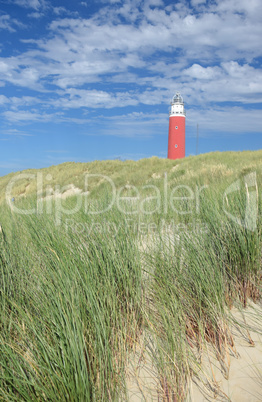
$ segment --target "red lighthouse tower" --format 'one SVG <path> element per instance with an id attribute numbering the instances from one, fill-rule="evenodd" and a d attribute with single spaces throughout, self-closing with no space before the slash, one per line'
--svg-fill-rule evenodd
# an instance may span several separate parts
<path id="1" fill-rule="evenodd" d="M 184 108 L 184 104 L 183 99 L 178 91 L 171 101 L 171 106 L 169 120 L 169 127 L 168 150 L 168 159 L 177 159 L 185 157 L 185 116 L 186 116 Z"/>

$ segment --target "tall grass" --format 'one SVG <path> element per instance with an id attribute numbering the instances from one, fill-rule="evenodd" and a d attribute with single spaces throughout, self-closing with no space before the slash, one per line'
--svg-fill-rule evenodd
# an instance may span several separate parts
<path id="1" fill-rule="evenodd" d="M 127 362 L 139 340 L 141 332 L 148 335 L 153 344 L 151 357 L 158 369 L 162 400 L 185 401 L 192 376 L 202 378 L 202 355 L 212 347 L 227 378 L 229 371 L 229 355 L 236 352 L 231 329 L 231 309 L 236 302 L 246 308 L 249 299 L 261 301 L 261 258 L 262 242 L 261 223 L 262 201 L 258 197 L 256 227 L 251 229 L 245 226 L 246 207 L 249 201 L 249 194 L 244 186 L 225 201 L 224 191 L 233 181 L 245 176 L 254 168 L 257 172 L 257 183 L 261 186 L 261 165 L 248 154 L 247 163 L 236 167 L 242 155 L 218 154 L 188 158 L 183 161 L 162 161 L 156 158 L 149 161 L 81 164 L 73 164 L 52 168 L 61 178 L 66 177 L 64 167 L 72 175 L 58 183 L 63 186 L 77 179 L 76 186 L 85 185 L 79 175 L 86 171 L 104 174 L 111 172 L 118 187 L 128 183 L 122 195 L 133 196 L 131 185 L 136 185 L 143 196 L 150 195 L 150 186 L 144 191 L 143 186 L 155 184 L 161 196 L 161 207 L 157 209 L 153 199 L 143 206 L 156 211 L 150 215 L 142 212 L 134 200 L 120 211 L 115 204 L 107 213 L 90 214 L 107 207 L 111 196 L 105 183 L 91 182 L 91 197 L 86 211 L 82 209 L 70 216 L 56 216 L 54 199 L 47 208 L 44 200 L 43 214 L 19 215 L 11 212 L 7 205 L 1 203 L 0 218 L 0 398 L 7 401 L 84 401 L 123 400 L 127 398 L 126 385 Z M 173 185 L 186 185 L 193 189 L 208 183 L 208 188 L 200 193 L 200 205 L 196 208 L 196 199 L 188 197 L 188 191 L 182 186 L 175 195 L 183 198 L 177 199 L 176 209 L 164 206 L 165 193 L 163 177 L 168 177 L 167 190 L 171 191 Z M 31 209 L 37 200 L 29 196 L 15 199 L 15 206 Z M 64 207 L 73 207 L 77 201 L 76 196 L 62 202 Z M 144 225 L 154 224 L 154 232 L 140 231 L 141 220 Z M 139 171 L 139 177 L 130 170 L 135 166 Z M 166 225 L 176 222 L 165 231 L 163 227 L 163 220 Z M 195 222 L 202 222 L 200 229 L 195 228 Z M 242 220 L 236 223 L 229 214 Z M 23 183 L 15 190 L 23 192 Z M 141 255 L 142 248 L 147 250 Z"/>
<path id="2" fill-rule="evenodd" d="M 90 237 L 70 231 L 66 234 L 45 217 L 34 217 L 11 218 L 12 224 L 9 236 L 5 236 L 6 231 L 3 226 L 0 242 L 1 333 L 0 396 L 7 400 L 104 400 L 115 400 L 117 394 L 123 392 L 125 359 L 127 353 L 132 347 L 139 333 L 142 322 L 141 309 L 142 298 L 140 262 L 133 237 L 123 233 L 116 237 L 105 238 L 103 234 L 94 231 Z"/>
<path id="3" fill-rule="evenodd" d="M 159 234 L 161 240 L 155 253 L 147 255 L 147 265 L 151 274 L 150 289 L 148 300 L 148 304 L 150 308 L 148 326 L 156 346 L 153 355 L 157 361 L 163 396 L 166 400 L 183 401 L 188 393 L 189 381 L 192 376 L 201 377 L 201 352 L 212 345 L 226 379 L 229 375 L 229 355 L 235 352 L 234 340 L 230 330 L 231 319 L 230 310 L 235 302 L 240 302 L 245 308 L 250 297 L 255 302 L 261 299 L 261 263 L 262 251 L 261 224 L 259 216 L 257 229 L 253 231 L 246 227 L 234 223 L 224 212 L 221 198 L 218 192 L 213 190 L 206 193 L 198 219 L 205 222 L 206 231 L 194 231 L 190 232 Z M 247 200 L 241 192 L 234 200 L 234 212 L 245 210 Z M 214 394 L 218 393 L 217 387 L 213 385 Z M 258 208 L 261 214 L 261 203 Z M 249 342 L 253 345 L 251 337 Z M 184 210 L 188 205 L 183 205 Z"/>

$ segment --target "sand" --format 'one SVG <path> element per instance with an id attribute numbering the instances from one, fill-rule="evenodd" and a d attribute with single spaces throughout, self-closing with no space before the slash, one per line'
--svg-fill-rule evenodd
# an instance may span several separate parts
<path id="1" fill-rule="evenodd" d="M 234 308 L 231 311 L 232 318 L 230 326 L 231 332 L 233 336 L 235 347 L 235 354 L 231 349 L 230 353 L 226 354 L 225 364 L 221 364 L 217 359 L 212 346 L 208 347 L 208 352 L 203 353 L 202 360 L 202 371 L 198 374 L 202 381 L 195 377 L 192 379 L 189 392 L 187 396 L 186 402 L 221 401 L 244 402 L 255 402 L 262 401 L 262 303 L 256 304 L 250 302 L 246 310 Z M 146 401 L 163 401 L 159 378 L 157 370 L 151 357 L 154 346 L 148 334 L 144 333 L 140 343 L 136 348 L 135 352 L 130 356 L 126 379 L 127 383 L 127 401 L 133 402 Z M 154 248 L 159 240 L 159 235 L 150 235 L 142 238 L 139 243 L 140 252 L 142 253 Z M 174 237 L 167 233 L 161 236 L 166 244 L 172 239 L 171 244 L 174 244 Z M 175 241 L 179 241 L 178 237 Z"/>
<path id="2" fill-rule="evenodd" d="M 262 401 L 262 319 L 262 306 L 250 303 L 249 307 L 243 312 L 234 309 L 231 314 L 238 322 L 242 323 L 243 327 L 232 326 L 232 331 L 235 344 L 236 354 L 229 355 L 228 370 L 227 374 L 227 367 L 224 369 L 213 354 L 210 355 L 210 363 L 205 355 L 203 362 L 205 370 L 213 381 L 213 385 L 218 385 L 221 392 L 217 399 L 207 383 L 205 387 L 193 382 L 191 395 L 189 396 L 188 401 L 195 401 L 199 402 L 206 401 L 224 401 L 229 400 L 233 402 L 241 402 L 250 401 L 248 402 Z M 245 327 L 245 321 L 252 329 L 248 331 Z"/>
<path id="3" fill-rule="evenodd" d="M 66 198 L 78 195 L 85 196 L 83 195 L 88 195 L 89 192 L 84 192 L 79 188 L 74 186 L 74 184 L 70 184 L 63 188 L 63 191 L 56 191 L 53 189 L 49 189 L 49 192 L 50 194 L 42 198 L 42 200 L 48 200 L 57 198 L 66 199 Z"/>
<path id="4" fill-rule="evenodd" d="M 204 353 L 202 363 L 203 370 L 206 374 L 200 373 L 203 383 L 196 378 L 192 378 L 190 389 L 187 397 L 186 402 L 195 401 L 195 402 L 210 401 L 255 402 L 262 401 L 262 318 L 262 306 L 250 303 L 249 307 L 243 313 L 234 308 L 232 312 L 232 317 L 244 325 L 242 328 L 232 324 L 232 331 L 234 338 L 236 353 L 232 353 L 228 356 L 229 362 L 222 366 L 217 359 L 211 347 L 208 353 Z M 153 346 L 148 336 L 144 335 L 140 345 L 136 349 L 135 353 L 131 356 L 128 368 L 127 379 L 128 396 L 127 400 L 131 402 L 148 401 L 162 401 L 160 385 L 157 371 L 150 356 L 150 352 Z M 253 329 L 246 331 L 245 322 Z M 252 345 L 250 342 L 252 338 Z"/>

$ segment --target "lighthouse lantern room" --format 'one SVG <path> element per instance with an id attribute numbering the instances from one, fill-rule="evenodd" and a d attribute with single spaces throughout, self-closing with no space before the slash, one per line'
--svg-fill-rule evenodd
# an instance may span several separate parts
<path id="1" fill-rule="evenodd" d="M 183 99 L 179 92 L 176 92 L 176 94 L 173 98 L 171 102 L 171 107 L 169 117 L 169 126 L 168 149 L 168 159 L 177 159 L 185 157 L 185 119 L 186 115 L 185 112 Z"/>

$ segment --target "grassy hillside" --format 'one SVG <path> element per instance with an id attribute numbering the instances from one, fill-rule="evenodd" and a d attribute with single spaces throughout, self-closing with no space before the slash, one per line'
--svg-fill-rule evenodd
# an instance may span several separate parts
<path id="1" fill-rule="evenodd" d="M 138 186 L 142 186 L 147 183 L 152 184 L 156 184 L 158 177 L 163 177 L 165 172 L 167 172 L 170 184 L 181 182 L 188 184 L 198 181 L 214 185 L 221 182 L 228 178 L 233 179 L 246 172 L 255 170 L 260 176 L 262 167 L 262 151 L 248 152 L 218 152 L 196 156 L 192 156 L 181 160 L 172 161 L 167 159 L 161 159 L 154 157 L 137 161 L 98 161 L 87 163 L 77 163 L 71 162 L 38 170 L 31 169 L 20 172 L 10 174 L 0 178 L 0 200 L 3 199 L 5 190 L 8 182 L 18 174 L 31 174 L 36 175 L 39 171 L 43 176 L 43 187 L 59 185 L 63 187 L 72 183 L 77 187 L 84 190 L 85 186 L 85 178 L 86 174 L 99 174 L 109 176 L 114 182 L 117 188 L 127 184 Z M 13 196 L 21 196 L 35 194 L 37 190 L 36 181 L 32 178 L 21 178 L 14 187 Z M 98 194 L 104 187 L 103 181 L 94 180 L 89 184 L 89 189 Z"/>
<path id="2" fill-rule="evenodd" d="M 157 369 L 162 399 L 185 401 L 192 376 L 202 377 L 199 351 L 213 348 L 225 373 L 229 370 L 227 356 L 234 352 L 231 307 L 246 308 L 251 300 L 261 303 L 261 287 L 262 235 L 261 226 L 262 151 L 236 153 L 213 153 L 176 161 L 153 158 L 137 161 L 107 161 L 82 164 L 68 163 L 38 171 L 30 170 L 0 178 L 0 389 L 0 399 L 8 401 L 86 401 L 123 400 L 127 399 L 126 376 L 128 362 L 143 335 L 154 345 L 151 358 Z"/>

